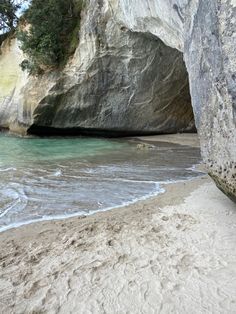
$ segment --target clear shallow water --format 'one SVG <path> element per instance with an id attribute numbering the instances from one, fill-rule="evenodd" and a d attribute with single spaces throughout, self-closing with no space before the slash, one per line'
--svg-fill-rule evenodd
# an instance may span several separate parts
<path id="1" fill-rule="evenodd" d="M 97 211 L 120 206 L 158 193 L 162 191 L 160 184 L 194 177 L 200 175 L 190 168 L 200 161 L 199 149 L 164 143 L 160 143 L 152 149 L 144 150 L 137 149 L 137 143 L 126 140 L 114 140 L 90 138 L 20 138 L 11 136 L 5 133 L 0 133 L 0 231 L 18 225 L 33 221 L 60 218 L 66 216 L 89 214 Z"/>

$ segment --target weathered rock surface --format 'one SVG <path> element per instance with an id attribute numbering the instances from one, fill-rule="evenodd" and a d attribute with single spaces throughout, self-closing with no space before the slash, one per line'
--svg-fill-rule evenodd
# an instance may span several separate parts
<path id="1" fill-rule="evenodd" d="M 32 124 L 34 125 L 31 129 L 44 126 L 69 129 L 75 128 L 94 129 L 98 131 L 108 130 L 124 133 L 136 132 L 141 134 L 147 132 L 173 132 L 190 129 L 194 126 L 187 76 L 181 53 L 165 46 L 160 40 L 152 39 L 126 31 L 122 35 L 117 28 L 116 30 L 119 35 L 114 43 L 114 50 L 106 38 L 101 38 L 99 44 L 103 48 L 97 47 L 96 56 L 86 64 L 86 70 L 80 70 L 79 55 L 73 60 L 74 68 L 72 73 L 66 73 L 53 87 L 45 97 L 37 101 Z M 31 96 L 29 91 L 27 97 Z"/>
<path id="2" fill-rule="evenodd" d="M 37 133 L 54 129 L 67 130 L 118 132 L 122 134 L 133 133 L 149 133 L 176 132 L 193 129 L 194 124 L 188 89 L 188 80 L 182 54 L 183 52 L 189 75 L 193 108 L 196 122 L 200 136 L 203 157 L 208 166 L 210 175 L 214 178 L 220 188 L 232 198 L 236 199 L 236 133 L 235 129 L 236 101 L 236 60 L 235 56 L 236 38 L 235 26 L 236 14 L 236 0 L 148 0 L 105 0 L 101 1 L 89 0 L 83 13 L 79 45 L 74 55 L 63 72 L 46 75 L 40 79 L 30 78 L 23 88 L 10 91 L 11 99 L 7 103 L 7 112 L 11 112 L 10 119 L 0 117 L 0 123 L 14 130 L 19 127 Z M 4 57 L 0 56 L 0 65 Z M 15 108 L 12 112 L 9 108 Z"/>
<path id="3" fill-rule="evenodd" d="M 22 59 L 22 54 L 17 42 L 14 38 L 13 40 L 7 40 L 3 43 L 1 47 L 0 62 L 0 128 L 9 128 L 10 124 L 13 129 L 14 122 L 18 114 L 18 107 L 17 100 L 19 96 L 21 89 L 26 82 L 26 74 L 21 71 L 19 64 Z"/>
<path id="4" fill-rule="evenodd" d="M 39 79 L 30 79 L 22 91 L 22 95 L 12 101 L 18 103 L 17 123 L 34 133 L 50 132 L 48 128 L 70 130 L 104 132 L 124 134 L 135 133 L 143 134 L 148 133 L 168 133 L 194 129 L 194 121 L 189 90 L 187 73 L 183 59 L 182 53 L 175 49 L 166 46 L 161 40 L 150 33 L 132 31 L 119 21 L 120 17 L 114 18 L 114 7 L 108 6 L 108 2 L 104 1 L 103 3 L 91 0 L 82 19 L 80 38 L 80 43 L 74 57 L 63 72 L 46 75 Z"/>
<path id="5" fill-rule="evenodd" d="M 191 95 L 195 118 L 201 142 L 202 154 L 209 173 L 216 182 L 219 188 L 236 201 L 236 59 L 235 55 L 236 43 L 236 0 L 195 0 L 191 1 L 183 0 L 175 1 L 169 0 L 165 1 L 159 0 L 152 1 L 132 0 L 120 0 L 120 7 L 119 14 L 127 27 L 137 32 L 150 33 L 160 38 L 166 45 L 183 51 L 189 75 Z"/>
<path id="6" fill-rule="evenodd" d="M 202 154 L 208 168 L 208 172 L 216 182 L 219 188 L 223 190 L 226 194 L 236 201 L 236 1 L 232 0 L 221 0 L 219 1 L 206 0 L 199 1 L 197 5 L 188 8 L 185 29 L 185 45 L 184 52 L 190 80 L 192 101 L 195 114 L 195 118 L 201 141 Z"/>

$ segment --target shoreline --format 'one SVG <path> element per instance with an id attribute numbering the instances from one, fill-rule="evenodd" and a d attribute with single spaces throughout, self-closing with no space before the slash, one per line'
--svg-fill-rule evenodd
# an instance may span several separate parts
<path id="1" fill-rule="evenodd" d="M 236 309 L 236 256 L 234 252 L 236 231 L 236 214 L 235 205 L 215 187 L 213 182 L 206 176 L 166 186 L 166 193 L 125 207 L 95 214 L 91 216 L 71 218 L 60 221 L 52 221 L 37 223 L 9 230 L 0 234 L 0 244 L 2 249 L 0 255 L 0 301 L 4 313 L 104 313 L 123 313 L 127 310 L 132 313 L 144 313 L 169 312 L 178 310 L 182 313 L 218 313 L 233 313 Z"/>
<path id="2" fill-rule="evenodd" d="M 200 149 L 200 142 L 197 133 L 179 133 L 177 134 L 169 134 L 153 136 L 143 136 L 135 137 L 134 139 L 143 141 L 148 143 L 165 142 L 169 143 L 194 147 L 196 147 Z"/>
<path id="3" fill-rule="evenodd" d="M 165 191 L 161 193 L 156 194 L 149 196 L 145 196 L 144 199 L 140 199 L 131 203 L 126 205 L 122 205 L 108 209 L 97 211 L 93 213 L 86 215 L 82 215 L 77 213 L 70 217 L 71 216 L 60 218 L 51 218 L 47 220 L 27 222 L 26 223 L 0 232 L 0 243 L 1 241 L 1 236 L 9 232 L 8 237 L 12 233 L 21 233 L 22 230 L 27 231 L 28 228 L 33 229 L 39 229 L 45 225 L 55 227 L 52 225 L 61 225 L 73 222 L 76 220 L 80 221 L 83 220 L 92 220 L 102 219 L 102 215 L 110 216 L 117 215 L 119 211 L 125 212 L 131 210 L 144 206 L 150 203 L 157 202 L 159 207 L 163 207 L 166 205 L 176 205 L 180 202 L 192 192 L 197 187 L 201 184 L 202 180 L 210 181 L 207 175 L 203 175 L 199 177 L 171 183 L 162 183 L 165 187 Z M 178 198 L 176 194 L 174 198 L 172 195 L 174 189 L 181 190 L 181 197 Z M 185 193 L 184 189 L 187 185 L 188 187 Z"/>
<path id="4" fill-rule="evenodd" d="M 95 215 L 101 213 L 112 211 L 118 209 L 126 208 L 131 206 L 154 198 L 158 198 L 162 194 L 164 194 L 168 191 L 164 187 L 181 183 L 186 183 L 197 179 L 206 176 L 201 170 L 192 170 L 200 173 L 199 177 L 195 177 L 171 182 L 160 182 L 162 183 L 156 182 L 155 184 L 159 185 L 158 190 L 151 192 L 146 195 L 128 202 L 124 204 L 102 209 L 91 211 L 85 214 L 79 213 L 60 215 L 42 217 L 37 220 L 30 220 L 13 224 L 7 225 L 3 227 L 0 227 L 0 234 L 13 229 L 17 229 L 23 227 L 31 225 L 45 222 L 62 221 L 75 218 L 84 218 Z M 198 164 L 193 166 L 193 168 L 202 166 Z"/>
<path id="5" fill-rule="evenodd" d="M 62 221 L 69 219 L 78 218 L 84 218 L 101 213 L 121 208 L 128 207 L 137 203 L 147 200 L 151 198 L 156 197 L 163 193 L 165 193 L 165 191 L 161 185 L 166 185 L 171 184 L 173 183 L 154 183 L 159 185 L 158 190 L 151 192 L 146 195 L 139 198 L 132 200 L 134 201 L 129 201 L 124 204 L 102 209 L 96 210 L 91 211 L 85 214 L 79 213 L 61 215 L 49 216 L 43 217 L 37 220 L 30 220 L 9 225 L 3 226 L 5 227 L 0 227 L 0 234 L 9 230 L 16 229 L 26 226 L 45 222 Z M 175 183 L 182 182 L 180 181 L 179 181 Z M 189 180 L 185 180 L 183 181 L 187 181 Z"/>
<path id="6" fill-rule="evenodd" d="M 0 293 L 1 313 L 21 314 L 26 313 L 130 313 L 134 314 L 175 313 L 224 313 L 236 313 L 236 255 L 235 251 L 236 227 L 236 206 L 219 190 L 207 175 L 164 185 L 166 192 L 129 205 L 86 216 L 38 222 L 0 232 Z M 173 141 L 179 141 L 178 135 L 173 137 Z M 190 144 L 191 140 L 189 136 L 186 141 Z M 196 170 L 201 172 L 201 165 Z M 163 142 L 167 139 L 164 135 Z"/>
<path id="7" fill-rule="evenodd" d="M 155 197 L 165 192 L 165 187 L 171 184 L 192 180 L 195 179 L 191 177 L 186 179 L 161 182 L 151 182 L 156 185 L 156 189 L 146 194 L 146 195 L 135 198 L 132 200 L 116 206 L 92 210 L 86 213 L 78 212 L 71 214 L 65 214 L 48 216 L 44 216 L 37 219 L 22 221 L 0 227 L 0 233 L 17 228 L 47 221 L 55 221 L 73 218 L 78 217 L 87 217 L 96 214 L 96 213 L 110 211 L 115 209 L 129 206 L 150 198 Z M 185 145 L 193 147 L 199 147 L 199 142 L 196 134 L 188 134 L 161 135 L 145 136 L 139 137 L 127 138 L 127 140 L 137 143 L 137 145 L 142 145 L 141 149 L 145 150 L 164 142 L 172 144 L 176 144 L 181 145 L 181 140 L 185 142 Z M 205 173 L 198 169 L 200 164 L 196 164 L 189 168 L 193 172 L 199 173 L 199 177 Z"/>

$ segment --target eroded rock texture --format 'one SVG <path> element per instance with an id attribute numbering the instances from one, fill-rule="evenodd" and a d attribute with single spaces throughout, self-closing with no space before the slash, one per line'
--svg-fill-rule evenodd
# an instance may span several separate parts
<path id="1" fill-rule="evenodd" d="M 117 34 L 114 43 L 107 41 L 106 33 L 100 37 L 96 52 L 96 56 L 86 64 L 86 70 L 80 70 L 80 55 L 78 54 L 73 61 L 74 65 L 73 72 L 67 73 L 55 84 L 46 97 L 42 98 L 34 111 L 33 130 L 37 126 L 50 126 L 56 128 L 75 128 L 94 129 L 98 131 L 113 131 L 126 134 L 132 132 L 140 133 L 151 132 L 175 132 L 190 129 L 194 126 L 187 76 L 181 53 L 165 46 L 159 39 L 151 38 L 124 30 L 122 34 L 116 26 L 114 30 Z"/>
<path id="2" fill-rule="evenodd" d="M 22 54 L 17 42 L 14 38 L 13 40 L 7 40 L 2 44 L 0 54 L 0 128 L 9 128 L 9 126 L 13 127 L 13 124 L 16 119 L 17 115 L 17 111 L 20 106 L 18 102 L 20 90 L 25 84 L 27 75 L 22 72 L 19 65 L 22 59 Z"/>
<path id="3" fill-rule="evenodd" d="M 234 200 L 236 199 L 236 81 L 236 60 L 235 56 L 236 42 L 236 2 L 232 0 L 195 0 L 189 1 L 181 0 L 177 1 L 169 0 L 165 1 L 159 0 L 152 1 L 130 0 L 120 0 L 120 18 L 129 28 L 139 32 L 150 33 L 160 38 L 167 45 L 183 51 L 189 75 L 191 95 L 195 118 L 201 142 L 202 154 L 209 173 L 216 182 L 219 188 Z"/>
<path id="4" fill-rule="evenodd" d="M 39 133 L 52 128 L 71 130 L 103 132 L 121 134 L 137 133 L 141 134 L 150 133 L 168 133 L 194 129 L 194 121 L 189 90 L 187 73 L 181 52 L 164 44 L 154 33 L 136 31 L 129 28 L 121 21 L 121 17 L 126 18 L 122 13 L 122 8 L 117 7 L 120 2 L 99 1 L 91 0 L 83 13 L 80 36 L 80 43 L 75 54 L 63 73 L 53 73 L 38 79 L 29 79 L 20 96 L 14 101 L 19 103 L 16 119 L 17 124 L 34 133 Z"/>
<path id="5" fill-rule="evenodd" d="M 222 190 L 233 199 L 236 200 L 236 89 L 236 2 L 232 0 L 223 0 L 219 1 L 205 0 L 199 2 L 195 8 L 189 8 L 187 16 L 192 16 L 187 20 L 185 34 L 185 58 L 187 65 L 190 79 L 192 100 L 195 113 L 195 117 L 198 128 L 201 141 L 202 154 L 208 168 L 209 173 L 216 182 L 218 186 Z"/>
<path id="6" fill-rule="evenodd" d="M 236 38 L 236 0 L 145 0 L 89 0 L 82 16 L 79 46 L 63 72 L 49 74 L 39 78 L 29 78 L 23 89 L 19 83 L 8 92 L 8 100 L 4 99 L 9 114 L 0 120 L 1 124 L 19 132 L 26 131 L 37 133 L 54 129 L 104 132 L 108 134 L 149 133 L 176 132 L 193 129 L 194 124 L 188 89 L 188 81 L 182 54 L 183 52 L 189 74 L 193 109 L 202 145 L 202 154 L 211 175 L 222 190 L 234 200 L 236 196 L 236 171 L 235 167 L 236 161 L 235 107 L 236 95 L 236 60 L 235 56 Z M 0 67 L 4 60 L 0 55 Z M 2 117 L 3 108 L 1 104 L 0 111 Z"/>

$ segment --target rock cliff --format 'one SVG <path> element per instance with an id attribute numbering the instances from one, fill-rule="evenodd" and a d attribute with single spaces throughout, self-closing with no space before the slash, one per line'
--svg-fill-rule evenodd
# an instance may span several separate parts
<path id="1" fill-rule="evenodd" d="M 17 77 L 22 78 L 9 85 L 7 93 L 0 91 L 0 124 L 13 130 L 24 132 L 39 133 L 56 131 L 103 132 L 107 134 L 156 133 L 166 133 L 193 130 L 194 126 L 192 108 L 200 137 L 203 157 L 208 167 L 209 173 L 215 180 L 218 186 L 234 200 L 236 196 L 236 123 L 235 119 L 236 109 L 236 64 L 235 60 L 236 34 L 236 4 L 235 0 L 115 0 L 88 0 L 82 15 L 78 48 L 63 71 L 51 73 L 39 78 L 26 78 L 17 70 Z M 4 51 L 0 59 L 1 74 L 6 64 Z M 192 106 L 189 93 L 188 75 L 192 100 Z"/>
<path id="2" fill-rule="evenodd" d="M 16 118 L 18 114 L 17 111 L 19 106 L 17 101 L 19 97 L 20 90 L 23 87 L 27 80 L 27 75 L 20 70 L 19 64 L 21 61 L 23 56 L 16 40 L 14 39 L 8 39 L 1 45 L 0 64 L 0 128 L 9 128 L 11 125 L 12 129 L 15 122 L 17 123 Z"/>
<path id="3" fill-rule="evenodd" d="M 106 132 L 106 134 L 123 134 L 168 133 L 194 129 L 194 121 L 189 90 L 188 78 L 182 53 L 175 49 L 165 45 L 154 33 L 136 31 L 124 23 L 127 16 L 121 13 L 126 13 L 124 3 L 120 3 L 121 7 L 117 7 L 118 2 L 99 1 L 91 0 L 88 4 L 83 13 L 79 37 L 80 42 L 76 52 L 63 72 L 49 74 L 37 79 L 31 78 L 25 86 L 20 96 L 14 97 L 11 101 L 18 104 L 18 114 L 14 123 L 10 127 L 18 125 L 34 133 L 67 131 L 82 132 Z"/>
<path id="4" fill-rule="evenodd" d="M 206 0 L 200 1 L 194 7 L 188 7 L 186 12 L 185 37 L 185 42 L 184 53 L 190 80 L 192 101 L 195 114 L 195 118 L 198 128 L 201 141 L 202 154 L 208 168 L 208 172 L 216 182 L 217 186 L 236 202 L 236 59 L 235 55 L 236 49 L 236 1 L 232 0 L 221 0 L 219 1 Z"/>

